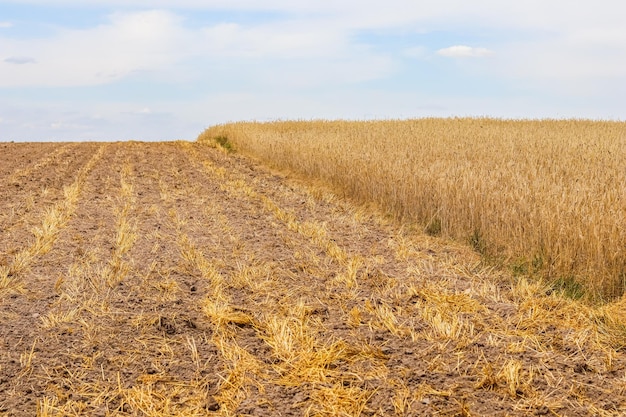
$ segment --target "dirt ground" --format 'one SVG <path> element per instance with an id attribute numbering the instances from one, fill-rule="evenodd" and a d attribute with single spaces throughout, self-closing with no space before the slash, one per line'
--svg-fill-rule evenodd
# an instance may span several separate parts
<path id="1" fill-rule="evenodd" d="M 194 143 L 126 143 L 0 144 L 0 416 L 228 416 L 374 416 L 611 416 L 626 415 L 626 300 L 593 308 L 565 298 L 546 286 L 508 274 L 485 264 L 467 247 L 419 234 L 369 210 L 354 205 L 325 189 L 267 169 L 242 156 Z"/>

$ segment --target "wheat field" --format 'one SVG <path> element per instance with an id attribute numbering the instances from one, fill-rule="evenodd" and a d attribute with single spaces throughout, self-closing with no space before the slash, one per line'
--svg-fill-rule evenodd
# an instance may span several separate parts
<path id="1" fill-rule="evenodd" d="M 612 299 L 624 293 L 626 281 L 626 123 L 577 120 L 497 120 L 485 118 L 432 119 L 398 121 L 291 121 L 267 123 L 233 123 L 211 127 L 200 136 L 199 141 L 212 142 L 217 138 L 240 151 L 278 168 L 287 169 L 331 185 L 339 192 L 362 203 L 372 203 L 405 222 L 415 222 L 427 233 L 456 239 L 470 244 L 492 262 L 508 265 L 517 274 L 545 279 L 574 297 L 583 297 L 597 301 Z"/>

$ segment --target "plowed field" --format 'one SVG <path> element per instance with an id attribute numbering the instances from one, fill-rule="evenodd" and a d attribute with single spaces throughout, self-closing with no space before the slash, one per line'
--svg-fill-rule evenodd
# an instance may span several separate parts
<path id="1" fill-rule="evenodd" d="M 0 144 L 0 416 L 209 416 L 213 415 L 352 416 L 362 415 L 443 416 L 519 415 L 612 416 L 626 415 L 626 300 L 592 308 L 568 299 L 541 284 L 514 278 L 484 263 L 468 248 L 418 234 L 366 209 L 357 207 L 324 189 L 269 170 L 243 157 L 200 144 L 180 143 Z"/>

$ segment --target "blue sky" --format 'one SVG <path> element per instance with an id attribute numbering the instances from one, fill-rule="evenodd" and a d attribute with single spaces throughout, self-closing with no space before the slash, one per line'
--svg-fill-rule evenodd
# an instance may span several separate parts
<path id="1" fill-rule="evenodd" d="M 487 116 L 511 118 L 575 118 L 626 119 L 626 4 L 616 1 L 529 0 L 521 2 L 491 0 L 387 1 L 203 0 L 45 0 L 0 1 L 0 140 L 148 140 L 193 139 L 207 126 L 228 121 L 329 118 L 363 119 L 438 116 Z"/>

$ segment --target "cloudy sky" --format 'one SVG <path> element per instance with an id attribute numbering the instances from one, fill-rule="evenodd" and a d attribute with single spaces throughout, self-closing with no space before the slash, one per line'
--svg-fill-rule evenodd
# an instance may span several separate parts
<path id="1" fill-rule="evenodd" d="M 228 121 L 327 118 L 367 119 L 436 116 L 489 116 L 511 118 L 577 117 L 626 120 L 626 4 L 620 1 L 536 0 L 517 1 L 495 0 L 263 0 L 0 0 L 0 140 L 146 140 L 193 139 L 207 126 Z"/>

